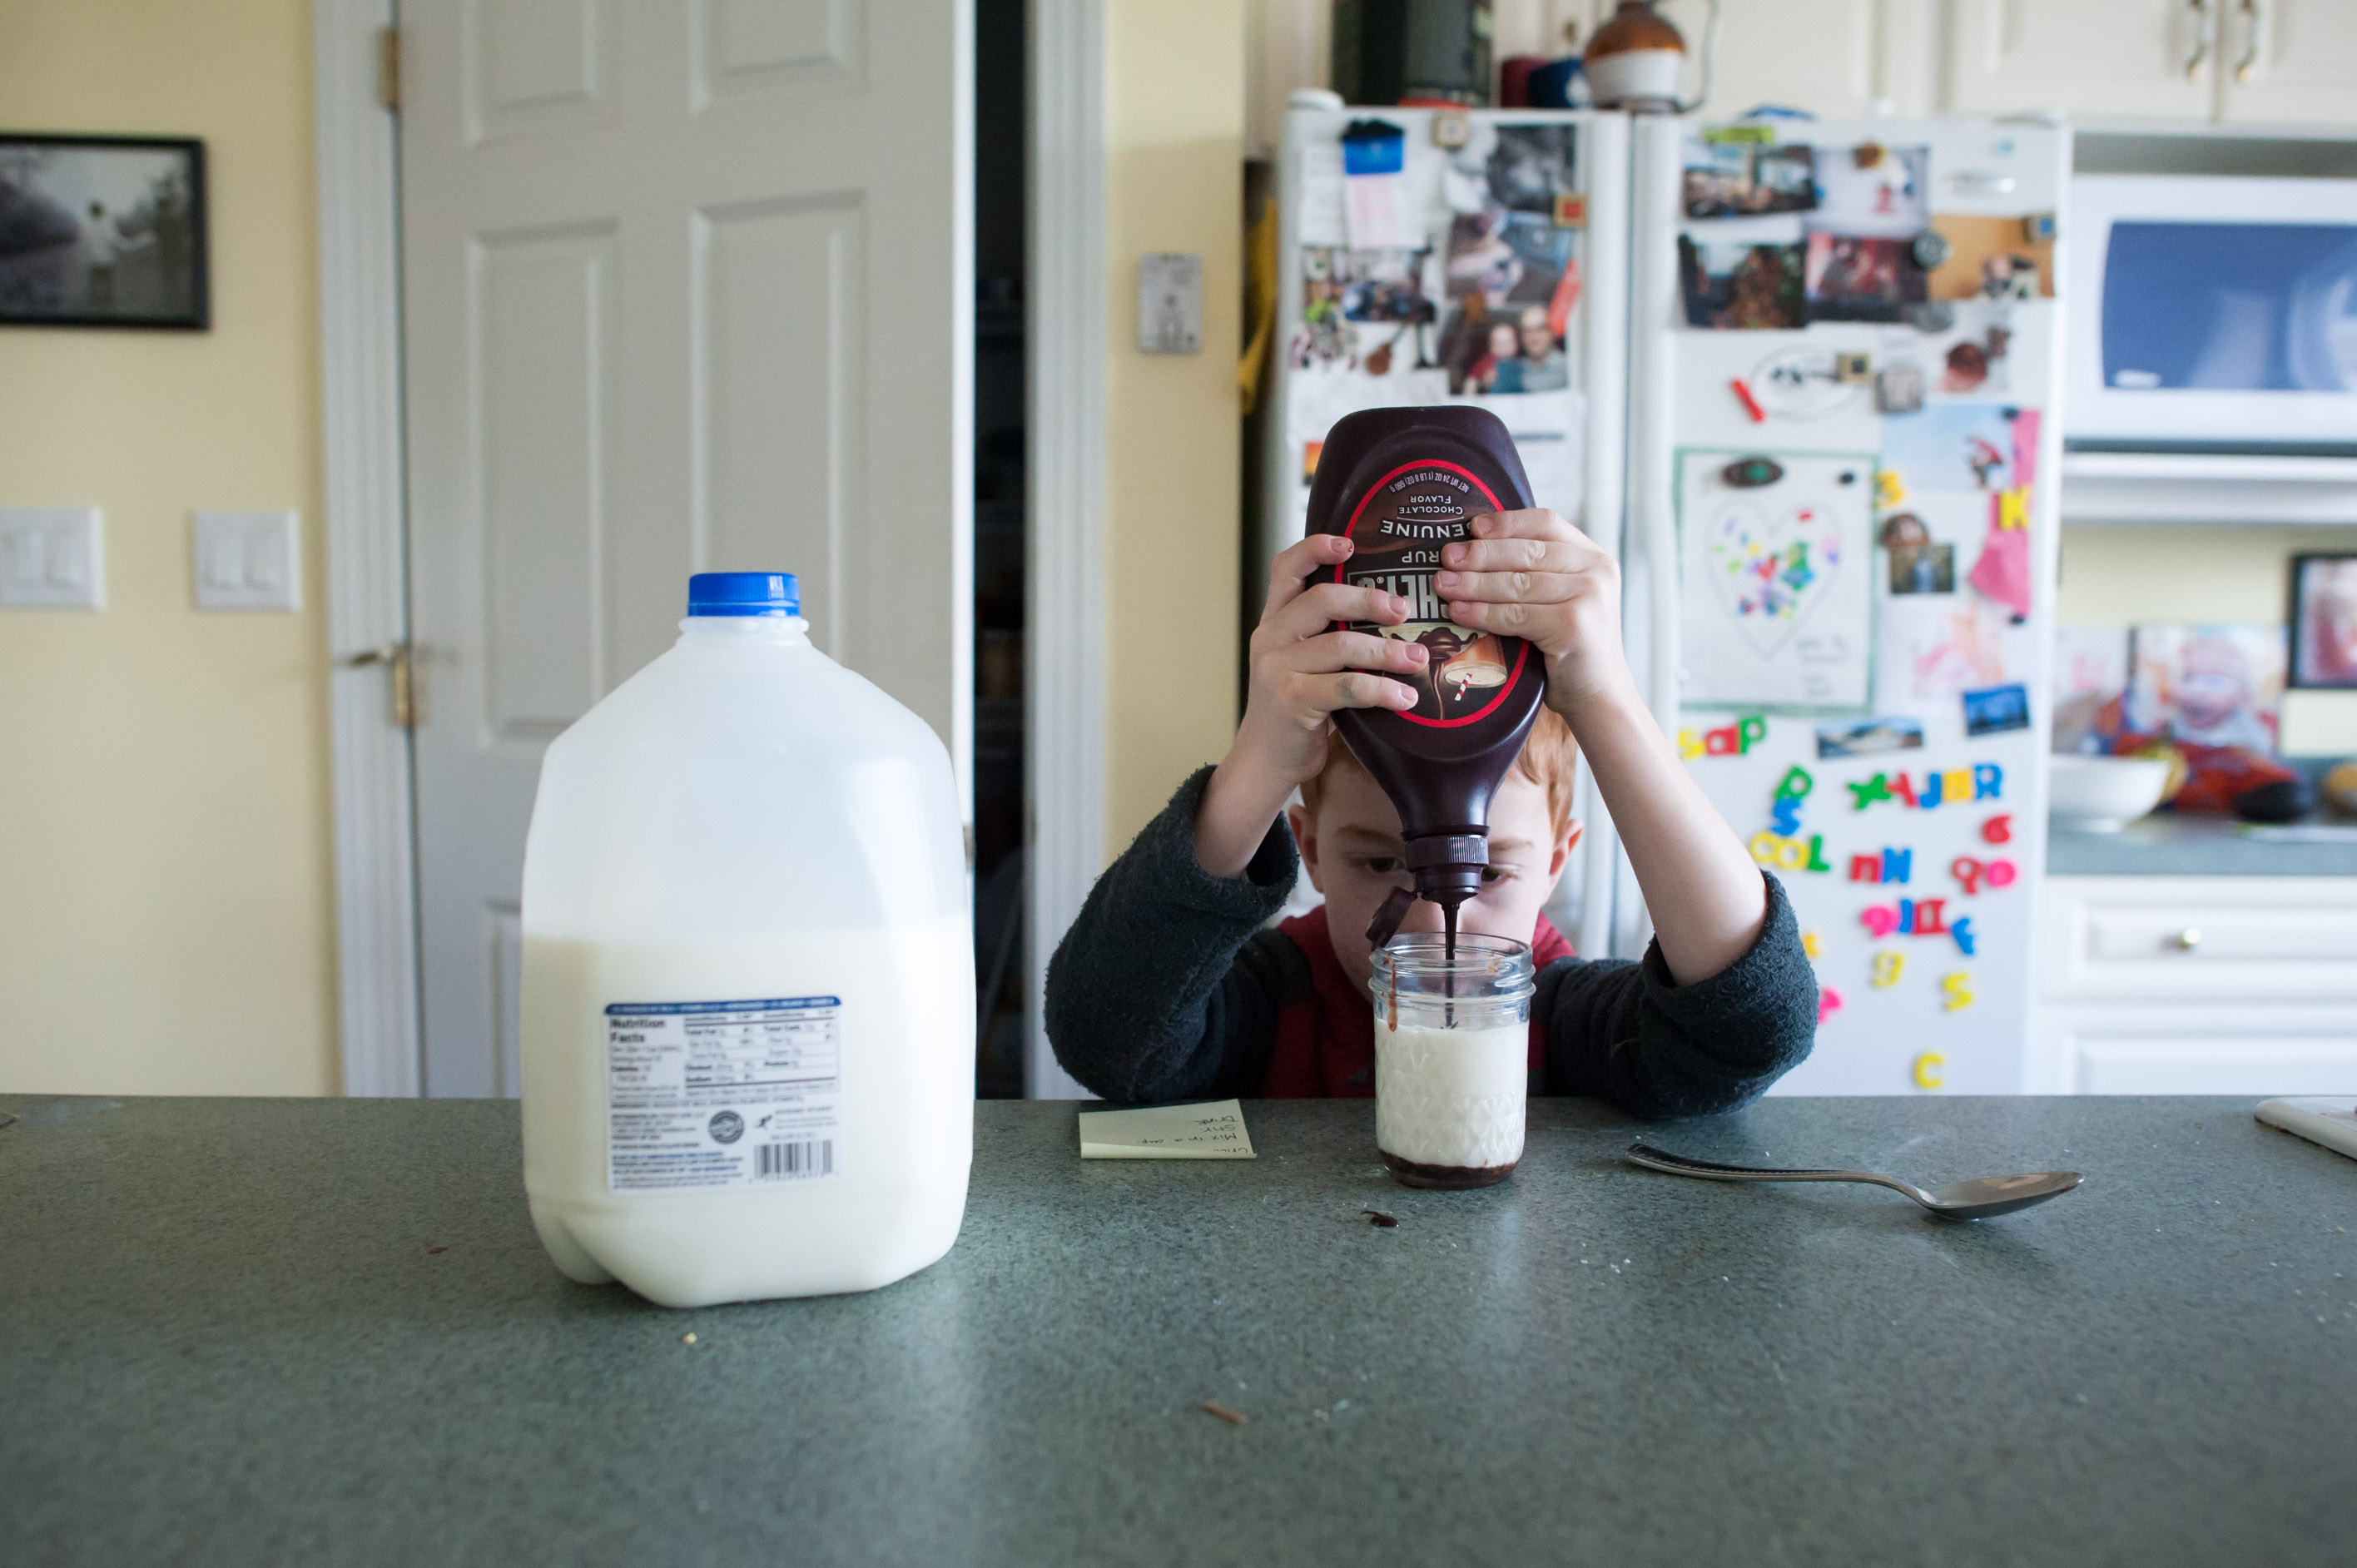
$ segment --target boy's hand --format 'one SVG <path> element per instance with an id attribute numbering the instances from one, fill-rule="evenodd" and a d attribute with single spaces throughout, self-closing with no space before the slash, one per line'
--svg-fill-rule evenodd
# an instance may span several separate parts
<path id="1" fill-rule="evenodd" d="M 1677 984 L 1692 984 L 1716 976 L 1750 950 L 1767 915 L 1764 883 L 1748 851 L 1694 782 L 1636 693 L 1620 640 L 1618 565 L 1600 549 L 1554 511 L 1529 509 L 1469 519 L 1473 540 L 1445 545 L 1435 587 L 1448 601 L 1450 618 L 1473 628 L 1524 638 L 1541 650 L 1547 661 L 1546 702 L 1569 722 L 1643 893 L 1664 961 Z"/>
<path id="2" fill-rule="evenodd" d="M 1245 714 L 1231 750 L 1211 779 L 1198 814 L 1195 842 L 1199 862 L 1214 876 L 1240 875 L 1294 789 L 1323 770 L 1331 736 L 1330 714 L 1343 708 L 1409 709 L 1418 701 L 1415 689 L 1370 671 L 1413 672 L 1426 664 L 1430 654 L 1421 644 L 1329 627 L 1336 621 L 1398 625 L 1407 617 L 1407 600 L 1372 588 L 1306 582 L 1313 574 L 1347 559 L 1354 546 L 1340 535 L 1312 534 L 1281 553 L 1274 563 L 1265 611 L 1250 642 L 1250 680 Z"/>
<path id="3" fill-rule="evenodd" d="M 1445 545 L 1434 588 L 1448 600 L 1450 618 L 1469 628 L 1528 639 L 1546 659 L 1546 702 L 1568 720 L 1595 695 L 1631 692 L 1633 684 L 1623 650 L 1619 618 L 1620 584 L 1616 562 L 1552 510 L 1535 509 L 1475 516 L 1468 521 L 1474 539 Z"/>

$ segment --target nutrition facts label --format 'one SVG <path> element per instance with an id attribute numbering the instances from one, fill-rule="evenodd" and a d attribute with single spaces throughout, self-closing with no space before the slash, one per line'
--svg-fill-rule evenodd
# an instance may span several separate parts
<path id="1" fill-rule="evenodd" d="M 834 995 L 743 1001 L 610 1004 L 607 1009 L 609 1190 L 725 1187 L 836 1179 L 842 1176 L 841 1001 Z"/>

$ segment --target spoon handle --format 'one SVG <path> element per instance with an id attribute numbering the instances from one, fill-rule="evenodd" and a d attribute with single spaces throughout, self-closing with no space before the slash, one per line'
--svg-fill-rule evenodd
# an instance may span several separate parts
<path id="1" fill-rule="evenodd" d="M 1631 1144 L 1625 1156 L 1635 1164 L 1661 1171 L 1707 1179 L 1738 1181 L 1861 1181 L 1880 1184 L 1886 1179 L 1869 1172 L 1827 1169 L 1753 1167 L 1710 1162 L 1652 1148 L 1640 1142 Z"/>

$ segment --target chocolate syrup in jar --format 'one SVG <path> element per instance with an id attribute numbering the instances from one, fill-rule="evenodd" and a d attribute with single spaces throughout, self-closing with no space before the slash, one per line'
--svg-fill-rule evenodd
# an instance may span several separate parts
<path id="1" fill-rule="evenodd" d="M 1508 431 L 1496 416 L 1476 407 L 1439 406 L 1371 410 L 1348 415 L 1335 424 L 1323 444 L 1308 505 L 1308 528 L 1352 539 L 1353 554 L 1321 578 L 1381 588 L 1409 602 L 1408 619 L 1396 627 L 1356 622 L 1352 630 L 1421 642 L 1431 657 L 1417 673 L 1384 673 L 1416 689 L 1420 701 L 1409 711 L 1346 709 L 1334 714 L 1339 734 L 1398 809 L 1414 892 L 1400 891 L 1379 912 L 1368 938 L 1378 949 L 1390 940 L 1416 897 L 1443 908 L 1448 954 L 1454 957 L 1458 906 L 1479 891 L 1487 860 L 1487 811 L 1494 790 L 1520 752 L 1544 696 L 1544 660 L 1525 640 L 1480 631 L 1450 621 L 1434 583 L 1444 544 L 1469 539 L 1471 517 L 1532 507 L 1529 483 Z"/>

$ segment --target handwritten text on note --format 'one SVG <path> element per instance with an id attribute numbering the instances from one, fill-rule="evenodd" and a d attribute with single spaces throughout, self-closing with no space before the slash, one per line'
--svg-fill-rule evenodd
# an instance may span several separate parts
<path id="1" fill-rule="evenodd" d="M 1254 1159 L 1238 1101 L 1230 1101 L 1078 1113 L 1082 1155 L 1085 1159 Z"/>

